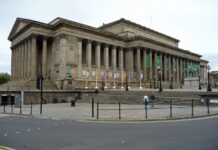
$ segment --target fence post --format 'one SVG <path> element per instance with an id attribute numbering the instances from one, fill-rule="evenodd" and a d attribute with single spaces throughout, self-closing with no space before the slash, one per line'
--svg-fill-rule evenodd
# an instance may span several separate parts
<path id="1" fill-rule="evenodd" d="M 172 118 L 172 100 L 170 100 L 170 118 Z"/>
<path id="2" fill-rule="evenodd" d="M 97 119 L 99 119 L 99 103 L 97 101 Z"/>
<path id="3" fill-rule="evenodd" d="M 32 100 L 31 102 L 31 106 L 30 115 L 32 115 Z"/>
<path id="4" fill-rule="evenodd" d="M 191 115 L 193 118 L 194 114 L 194 103 L 192 98 L 191 108 L 192 106 L 192 113 Z"/>
<path id="5" fill-rule="evenodd" d="M 92 117 L 94 117 L 94 98 L 92 98 Z"/>
<path id="6" fill-rule="evenodd" d="M 209 105 L 210 101 L 211 100 L 207 99 L 207 114 L 210 114 Z"/>
<path id="7" fill-rule="evenodd" d="M 20 115 L 22 112 L 22 102 L 20 100 Z"/>
<path id="8" fill-rule="evenodd" d="M 147 120 L 147 101 L 145 101 L 145 117 Z"/>
<path id="9" fill-rule="evenodd" d="M 119 119 L 121 119 L 121 106 L 119 101 Z"/>

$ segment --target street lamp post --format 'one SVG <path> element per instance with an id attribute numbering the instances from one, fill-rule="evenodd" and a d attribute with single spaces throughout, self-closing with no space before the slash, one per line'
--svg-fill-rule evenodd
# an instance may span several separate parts
<path id="1" fill-rule="evenodd" d="M 154 75 L 153 79 L 154 83 L 154 89 L 156 89 L 156 77 Z"/>
<path id="2" fill-rule="evenodd" d="M 161 70 L 159 70 L 159 79 L 160 83 L 159 88 L 159 92 L 162 92 L 163 91 L 162 86 L 162 81 Z"/>
<path id="3" fill-rule="evenodd" d="M 199 88 L 197 89 L 201 90 L 200 79 L 200 73 L 199 75 Z"/>
<path id="4" fill-rule="evenodd" d="M 209 70 L 211 69 L 209 65 L 207 66 L 208 72 L 208 82 L 207 91 L 212 91 L 212 90 L 210 86 L 209 79 Z"/>
<path id="5" fill-rule="evenodd" d="M 173 89 L 173 75 L 171 73 L 170 78 L 170 89 Z"/>
<path id="6" fill-rule="evenodd" d="M 126 75 L 126 89 L 124 90 L 128 91 L 128 75 Z"/>

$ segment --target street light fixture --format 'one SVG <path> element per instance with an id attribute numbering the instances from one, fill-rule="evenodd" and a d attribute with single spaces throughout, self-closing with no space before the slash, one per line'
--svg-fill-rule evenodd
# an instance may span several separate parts
<path id="1" fill-rule="evenodd" d="M 207 66 L 208 72 L 208 82 L 207 91 L 212 91 L 209 81 L 209 70 L 211 69 L 209 65 Z"/>

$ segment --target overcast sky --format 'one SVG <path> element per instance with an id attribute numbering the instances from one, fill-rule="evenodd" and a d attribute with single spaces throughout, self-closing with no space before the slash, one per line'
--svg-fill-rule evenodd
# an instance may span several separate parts
<path id="1" fill-rule="evenodd" d="M 10 47 L 10 43 L 7 38 L 14 23 L 17 17 L 31 19 L 38 21 L 47 23 L 56 18 L 57 17 L 61 17 L 85 24 L 96 27 L 100 26 L 104 23 L 108 23 L 119 19 L 124 18 L 176 38 L 180 40 L 179 47 L 199 54 L 203 55 L 203 59 L 206 59 L 210 61 L 209 65 L 211 66 L 212 70 L 218 70 L 218 0 L 59 0 L 4 0 L 0 0 L 0 72 L 6 72 L 10 73 L 11 54 Z"/>

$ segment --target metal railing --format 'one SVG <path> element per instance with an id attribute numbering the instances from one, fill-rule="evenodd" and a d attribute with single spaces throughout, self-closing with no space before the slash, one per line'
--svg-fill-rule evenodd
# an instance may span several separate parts
<path id="1" fill-rule="evenodd" d="M 115 104 L 104 104 L 96 101 L 96 119 L 99 119 L 101 116 L 101 119 L 111 118 L 115 119 L 115 118 L 120 120 L 121 118 L 126 119 L 136 118 L 139 119 L 164 119 L 189 118 L 214 114 L 218 114 L 218 105 L 211 105 L 209 100 L 207 100 L 207 102 L 203 104 L 199 99 L 196 99 L 192 98 L 194 99 L 184 100 L 167 99 L 157 101 L 152 103 L 147 103 L 139 105 L 122 104 L 119 102 Z M 92 99 L 92 117 L 95 117 L 94 114 L 95 108 L 94 99 Z"/>

